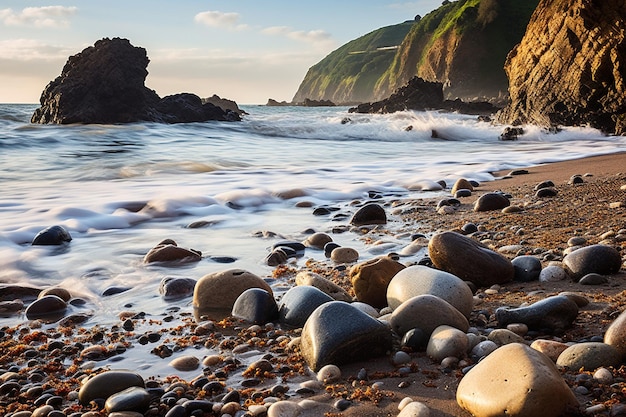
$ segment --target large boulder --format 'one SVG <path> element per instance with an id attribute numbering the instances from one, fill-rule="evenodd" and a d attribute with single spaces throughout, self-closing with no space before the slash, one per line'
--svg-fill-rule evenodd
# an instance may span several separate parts
<path id="1" fill-rule="evenodd" d="M 200 98 L 191 94 L 180 94 L 161 99 L 156 92 L 146 87 L 144 83 L 148 74 L 147 67 L 149 60 L 145 49 L 133 46 L 127 39 L 117 38 L 104 38 L 77 54 L 70 57 L 62 70 L 61 75 L 49 83 L 42 93 L 40 100 L 41 107 L 35 110 L 30 122 L 45 124 L 98 123 L 107 124 L 146 121 L 172 123 L 213 120 L 239 120 L 239 114 L 229 111 L 225 111 L 209 103 L 203 104 Z"/>
<path id="2" fill-rule="evenodd" d="M 459 406 L 474 416 L 501 416 L 508 415 L 520 417 L 558 417 L 569 411 L 578 411 L 578 403 L 575 396 L 562 377 L 553 362 L 545 355 L 523 344 L 513 343 L 499 348 L 482 360 L 465 375 L 459 384 L 456 395 Z"/>
<path id="3" fill-rule="evenodd" d="M 522 40 L 508 55 L 505 66 L 509 81 L 510 104 L 498 116 L 500 122 L 516 124 L 532 123 L 542 125 L 582 125 L 589 124 L 608 133 L 626 134 L 626 74 L 623 69 L 626 64 L 626 11 L 623 0 L 542 0 L 535 10 Z"/>
<path id="4" fill-rule="evenodd" d="M 472 282 L 481 288 L 510 281 L 514 279 L 514 267 L 508 259 L 484 246 L 478 241 L 455 232 L 443 232 L 432 237 L 429 243 L 429 255 L 436 267 L 453 274 L 464 280 Z"/>

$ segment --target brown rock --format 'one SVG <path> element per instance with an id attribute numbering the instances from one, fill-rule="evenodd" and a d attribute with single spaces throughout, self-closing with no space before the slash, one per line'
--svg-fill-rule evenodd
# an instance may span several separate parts
<path id="1" fill-rule="evenodd" d="M 626 358 L 626 309 L 610 324 L 605 333 L 604 338 L 604 343 L 612 346 L 618 350 L 621 354 L 622 358 Z"/>
<path id="2" fill-rule="evenodd" d="M 355 226 L 367 225 L 382 224 L 386 224 L 387 220 L 386 213 L 384 209 L 381 205 L 374 203 L 370 203 L 360 208 L 353 216 L 350 221 L 351 224 Z"/>
<path id="3" fill-rule="evenodd" d="M 622 134 L 626 132 L 626 96 L 625 92 L 626 75 L 623 69 L 626 65 L 626 11 L 623 0 L 590 1 L 586 0 L 542 0 L 534 11 L 523 39 L 508 55 L 505 66 L 509 81 L 510 104 L 499 116 L 499 122 L 518 124 L 537 124 L 546 126 L 563 125 L 583 125 L 587 123 L 608 133 Z"/>
<path id="4" fill-rule="evenodd" d="M 507 282 L 513 280 L 514 274 L 514 267 L 508 259 L 486 247 L 473 239 L 454 232 L 443 232 L 432 237 L 429 243 L 429 256 L 436 267 L 453 274 L 462 279 L 473 283 L 480 287 L 486 287 Z"/>
<path id="5" fill-rule="evenodd" d="M 201 260 L 201 252 L 193 249 L 189 249 L 178 247 L 175 241 L 167 239 L 161 242 L 149 251 L 144 258 L 144 263 L 161 262 L 196 262 Z"/>
<path id="6" fill-rule="evenodd" d="M 543 354 L 523 344 L 513 343 L 499 348 L 481 361 L 465 375 L 458 386 L 456 398 L 459 405 L 474 416 L 498 416 L 509 415 L 519 417 L 555 417 L 560 416 L 570 409 L 577 409 L 579 405 L 573 393 L 561 376 L 553 362 Z"/>
<path id="7" fill-rule="evenodd" d="M 510 206 L 510 202 L 508 198 L 502 194 L 498 193 L 487 193 L 478 198 L 475 203 L 474 207 L 474 211 L 478 212 L 504 209 L 506 207 Z"/>
<path id="8" fill-rule="evenodd" d="M 231 311 L 236 300 L 245 290 L 252 288 L 260 288 L 273 295 L 271 287 L 261 278 L 250 272 L 240 269 L 231 269 L 227 270 L 208 274 L 199 279 L 194 290 L 193 301 L 193 305 L 199 315 L 209 314 L 212 311 Z"/>
<path id="9" fill-rule="evenodd" d="M 343 288 L 318 274 L 307 270 L 297 273 L 295 280 L 297 286 L 312 286 L 320 290 L 334 299 L 340 301 L 351 302 L 352 298 Z"/>
<path id="10" fill-rule="evenodd" d="M 467 179 L 463 178 L 459 178 L 452 187 L 451 192 L 452 195 L 455 195 L 456 192 L 461 189 L 466 189 L 471 191 L 475 190 L 474 189 L 472 185 Z"/>
<path id="11" fill-rule="evenodd" d="M 353 266 L 349 271 L 349 275 L 357 300 L 368 304 L 377 308 L 382 308 L 387 306 L 387 299 L 386 294 L 389 283 L 396 273 L 405 268 L 404 265 L 386 256 L 371 259 Z"/>

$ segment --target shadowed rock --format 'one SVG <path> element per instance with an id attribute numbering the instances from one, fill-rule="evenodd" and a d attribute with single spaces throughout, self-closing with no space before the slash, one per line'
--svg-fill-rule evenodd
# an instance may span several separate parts
<path id="1" fill-rule="evenodd" d="M 504 327 L 512 323 L 522 323 L 527 325 L 529 329 L 538 330 L 550 330 L 556 332 L 560 332 L 569 327 L 577 317 L 578 313 L 578 305 L 567 296 L 552 296 L 527 306 L 510 309 L 505 307 L 501 307 L 496 310 L 496 318 L 500 327 Z"/>
<path id="2" fill-rule="evenodd" d="M 127 123 L 145 121 L 170 123 L 193 122 L 212 120 L 240 120 L 239 114 L 230 110 L 226 111 L 210 103 L 203 104 L 200 98 L 192 94 L 178 94 L 161 99 L 156 92 L 144 86 L 149 61 L 145 48 L 132 46 L 127 39 L 115 38 L 105 38 L 98 41 L 92 46 L 69 58 L 60 75 L 48 84 L 42 93 L 40 100 L 41 107 L 35 110 L 30 122 L 45 124 L 97 123 L 102 124 Z"/>

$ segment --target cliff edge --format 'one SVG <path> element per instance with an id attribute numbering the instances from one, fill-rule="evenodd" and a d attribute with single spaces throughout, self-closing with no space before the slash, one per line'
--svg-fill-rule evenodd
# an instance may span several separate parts
<path id="1" fill-rule="evenodd" d="M 498 115 L 498 122 L 517 124 L 531 123 L 545 126 L 564 125 L 570 126 L 589 125 L 608 133 L 621 135 L 626 134 L 626 10 L 623 0 L 542 0 L 533 14 L 525 34 L 521 41 L 508 55 L 505 66 L 509 81 L 510 104 Z"/>

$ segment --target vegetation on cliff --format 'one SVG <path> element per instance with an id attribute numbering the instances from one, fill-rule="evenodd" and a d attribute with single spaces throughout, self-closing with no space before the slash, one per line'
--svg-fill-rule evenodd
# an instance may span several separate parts
<path id="1" fill-rule="evenodd" d="M 294 97 L 292 102 L 302 102 L 307 98 L 315 100 L 329 100 L 335 103 L 345 103 L 369 101 L 378 80 L 389 67 L 394 58 L 395 47 L 399 45 L 416 21 L 408 21 L 402 23 L 381 28 L 367 34 L 349 42 L 331 53 L 321 61 L 310 68 Z"/>
<path id="2" fill-rule="evenodd" d="M 397 48 L 386 55 L 360 54 L 358 63 L 351 52 L 365 49 L 364 44 L 374 32 L 347 44 L 336 50 L 310 69 L 297 92 L 294 101 L 307 97 L 313 99 L 330 99 L 337 103 L 374 101 L 386 98 L 416 75 L 428 81 L 443 82 L 445 97 L 468 99 L 495 99 L 506 94 L 508 83 L 503 67 L 507 54 L 522 38 L 531 15 L 539 0 L 459 0 L 454 2 L 448 2 L 419 20 L 390 27 L 406 25 L 410 29 Z M 363 42 L 360 47 L 356 48 L 356 42 Z"/>

